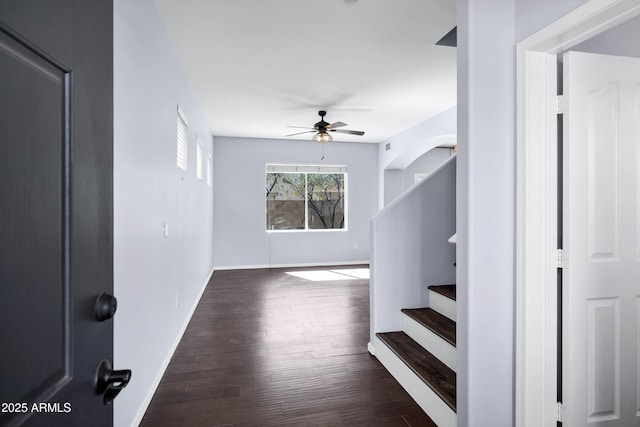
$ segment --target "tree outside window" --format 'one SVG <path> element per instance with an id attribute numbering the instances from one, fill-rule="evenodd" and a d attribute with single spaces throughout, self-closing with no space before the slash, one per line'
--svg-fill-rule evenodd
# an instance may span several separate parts
<path id="1" fill-rule="evenodd" d="M 298 173 L 276 172 L 266 172 L 266 230 L 312 230 L 345 229 L 346 216 L 345 203 L 345 173 L 316 173 L 306 172 Z"/>

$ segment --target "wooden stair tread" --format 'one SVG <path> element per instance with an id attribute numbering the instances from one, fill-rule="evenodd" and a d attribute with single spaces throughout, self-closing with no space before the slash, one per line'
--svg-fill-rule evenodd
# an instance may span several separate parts
<path id="1" fill-rule="evenodd" d="M 432 291 L 436 292 L 442 295 L 455 301 L 456 299 L 456 285 L 454 284 L 450 284 L 448 285 L 434 285 L 428 286 L 428 289 Z"/>
<path id="2" fill-rule="evenodd" d="M 419 308 L 415 309 L 402 309 L 401 311 L 405 314 L 433 332 L 452 345 L 456 347 L 456 322 L 437 312 L 430 308 Z"/>
<path id="3" fill-rule="evenodd" d="M 448 367 L 435 356 L 426 350 L 416 342 L 403 332 L 395 332 L 377 333 L 376 336 L 388 346 L 416 375 L 440 397 L 455 413 L 456 410 L 456 373 Z"/>

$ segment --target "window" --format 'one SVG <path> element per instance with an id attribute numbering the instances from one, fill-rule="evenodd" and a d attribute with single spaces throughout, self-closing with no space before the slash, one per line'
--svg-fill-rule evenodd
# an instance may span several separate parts
<path id="1" fill-rule="evenodd" d="M 187 169 L 187 154 L 188 132 L 187 134 L 188 126 L 188 122 L 184 113 L 178 105 L 177 110 L 177 166 L 184 171 L 188 170 Z"/>
<path id="2" fill-rule="evenodd" d="M 202 142 L 199 136 L 197 134 L 196 139 L 196 175 L 198 180 L 203 180 L 204 176 L 203 163 L 204 159 L 203 158 L 203 147 Z"/>
<path id="3" fill-rule="evenodd" d="M 345 230 L 347 222 L 346 196 L 347 170 L 346 166 L 310 165 L 289 165 L 267 164 L 266 169 L 266 230 Z"/>
<path id="4" fill-rule="evenodd" d="M 212 177 L 213 179 L 212 172 L 213 174 L 212 167 L 213 167 L 212 160 L 212 156 L 209 152 L 207 159 L 207 185 L 210 186 L 212 185 Z"/>

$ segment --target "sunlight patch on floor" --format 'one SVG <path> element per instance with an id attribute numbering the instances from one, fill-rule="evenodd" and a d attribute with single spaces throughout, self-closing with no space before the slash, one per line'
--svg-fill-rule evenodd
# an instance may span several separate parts
<path id="1" fill-rule="evenodd" d="M 333 272 L 349 276 L 360 279 L 369 279 L 370 277 L 370 272 L 369 268 L 353 268 L 349 269 L 340 269 L 330 270 Z"/>
<path id="2" fill-rule="evenodd" d="M 369 279 L 369 268 L 358 268 L 354 269 L 324 270 L 285 272 L 287 274 L 307 280 L 312 281 L 329 281 L 346 280 Z"/>

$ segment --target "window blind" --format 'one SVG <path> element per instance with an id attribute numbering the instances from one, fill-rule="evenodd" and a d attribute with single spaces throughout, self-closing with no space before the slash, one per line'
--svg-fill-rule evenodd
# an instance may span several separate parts
<path id="1" fill-rule="evenodd" d="M 266 172 L 271 173 L 343 173 L 347 173 L 347 165 L 307 164 L 283 164 L 267 163 L 265 168 Z"/>
<path id="2" fill-rule="evenodd" d="M 188 122 L 184 113 L 178 105 L 177 112 L 177 166 L 181 169 L 185 171 L 187 170 L 187 155 L 188 135 L 187 131 L 188 127 Z"/>

